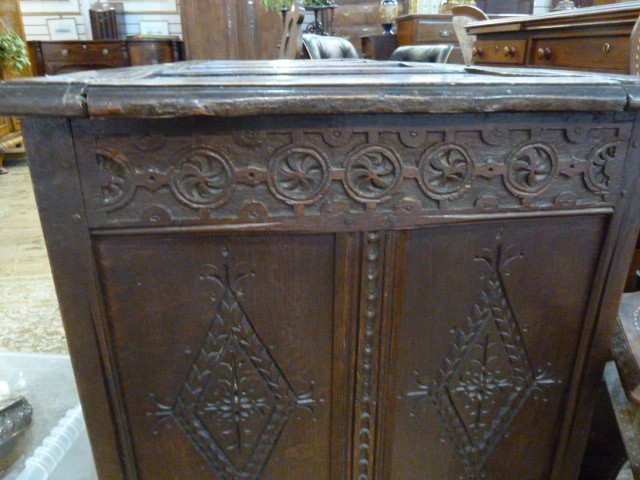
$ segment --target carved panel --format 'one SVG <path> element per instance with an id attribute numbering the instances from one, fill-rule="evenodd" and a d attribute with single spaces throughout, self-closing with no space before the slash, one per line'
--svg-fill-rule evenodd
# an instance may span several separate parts
<path id="1" fill-rule="evenodd" d="M 575 126 L 567 127 L 553 119 L 521 125 L 507 116 L 499 128 L 470 129 L 449 120 L 443 127 L 435 117 L 414 117 L 410 122 L 426 124 L 419 128 L 387 129 L 365 123 L 336 130 L 286 124 L 278 128 L 278 120 L 244 129 L 242 123 L 231 133 L 226 129 L 210 131 L 203 124 L 201 133 L 166 137 L 153 130 L 134 136 L 115 133 L 94 139 L 92 133 L 79 131 L 78 140 L 82 157 L 82 166 L 105 196 L 87 192 L 90 222 L 93 227 L 148 225 L 153 223 L 146 212 L 151 203 L 168 211 L 165 224 L 198 224 L 222 221 L 230 223 L 247 221 L 245 209 L 250 204 L 264 213 L 248 221 L 284 225 L 314 225 L 320 217 L 325 225 L 344 228 L 372 221 L 383 227 L 412 225 L 424 222 L 431 216 L 507 211 L 556 210 L 612 206 L 619 194 L 622 167 L 629 136 L 629 123 L 612 120 L 591 124 L 586 119 L 580 128 L 580 143 L 575 141 Z M 104 183 L 105 158 L 111 158 L 110 182 Z M 338 204 L 341 216 L 332 215 Z M 126 187 L 127 193 L 114 191 Z"/>
<path id="2" fill-rule="evenodd" d="M 237 478 L 258 479 L 293 411 L 299 406 L 312 412 L 318 402 L 311 391 L 297 396 L 278 365 L 258 335 L 240 303 L 241 283 L 248 277 L 256 275 L 251 271 L 245 271 L 243 264 L 231 266 L 226 262 L 220 267 L 209 264 L 203 278 L 214 283 L 212 298 L 219 305 L 193 364 L 173 407 L 158 403 L 155 415 L 161 423 L 173 417 L 220 477 L 231 480 Z M 222 256 L 227 259 L 230 252 L 225 248 Z"/>
<path id="3" fill-rule="evenodd" d="M 513 261 L 523 258 L 523 253 L 514 251 L 515 245 L 503 246 L 501 234 L 497 234 L 495 251 L 487 249 L 475 259 L 484 263 L 488 272 L 481 275 L 484 285 L 471 313 L 461 328 L 456 329 L 450 350 L 430 382 L 421 379 L 417 370 L 416 389 L 407 393 L 406 397 L 413 400 L 415 407 L 422 406 L 422 402 L 429 400 L 434 404 L 471 480 L 483 478 L 483 466 L 499 441 L 503 440 L 510 424 L 529 398 L 544 387 L 557 382 L 541 371 L 537 372 L 532 364 L 514 311 L 506 291 L 505 277 L 509 275 L 509 266 Z"/>

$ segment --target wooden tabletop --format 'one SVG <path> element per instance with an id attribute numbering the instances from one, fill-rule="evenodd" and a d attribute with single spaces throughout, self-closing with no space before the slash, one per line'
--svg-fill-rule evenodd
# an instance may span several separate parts
<path id="1" fill-rule="evenodd" d="M 163 118 L 199 115 L 238 116 L 260 114 L 409 113 L 521 111 L 621 111 L 638 107 L 640 80 L 633 77 L 536 70 L 469 67 L 439 64 L 352 61 L 221 61 L 187 62 L 154 66 L 104 70 L 52 77 L 21 79 L 0 84 L 0 114 L 106 118 Z"/>

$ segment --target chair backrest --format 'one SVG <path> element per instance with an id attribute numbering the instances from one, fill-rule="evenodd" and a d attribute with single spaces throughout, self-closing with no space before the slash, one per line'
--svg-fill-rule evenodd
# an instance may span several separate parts
<path id="1" fill-rule="evenodd" d="M 469 35 L 464 28 L 466 24 L 477 21 L 488 20 L 487 15 L 479 9 L 471 6 L 464 5 L 462 6 L 457 6 L 452 8 L 452 22 L 462 53 L 464 60 L 466 64 L 471 64 L 473 55 L 472 56 L 473 46 L 476 39 L 476 35 Z"/>
<path id="2" fill-rule="evenodd" d="M 358 59 L 359 56 L 354 46 L 347 40 L 340 37 L 305 34 L 302 36 L 303 48 L 303 57 L 314 59 Z"/>
<path id="3" fill-rule="evenodd" d="M 446 63 L 449 56 L 453 48 L 453 44 L 443 44 L 439 45 L 418 45 L 398 47 L 392 54 L 389 60 L 409 62 Z"/>
<path id="4" fill-rule="evenodd" d="M 301 26 L 304 20 L 304 8 L 300 6 L 299 1 L 294 1 L 285 15 L 284 26 L 280 44 L 279 58 L 284 59 L 294 59 L 298 57 L 302 48 L 300 32 L 301 32 Z"/>

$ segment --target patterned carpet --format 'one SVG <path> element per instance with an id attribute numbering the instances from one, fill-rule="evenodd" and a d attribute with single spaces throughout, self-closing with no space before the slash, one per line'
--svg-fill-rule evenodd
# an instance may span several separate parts
<path id="1" fill-rule="evenodd" d="M 0 338 L 0 350 L 11 351 L 55 353 L 63 354 L 68 353 L 52 278 L 48 275 L 40 276 L 12 277 L 0 277 L 0 330 L 2 334 Z"/>

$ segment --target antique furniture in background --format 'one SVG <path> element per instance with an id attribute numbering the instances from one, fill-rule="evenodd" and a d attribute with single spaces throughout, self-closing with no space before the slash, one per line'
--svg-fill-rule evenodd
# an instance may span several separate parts
<path id="1" fill-rule="evenodd" d="M 122 2 L 96 2 L 89 10 L 92 40 L 114 40 L 119 39 L 125 36 L 123 33 L 125 23 L 124 12 L 124 8 Z"/>
<path id="2" fill-rule="evenodd" d="M 335 14 L 336 4 L 332 3 L 327 5 L 307 5 L 306 10 L 313 13 L 313 20 L 309 23 L 305 29 L 305 33 L 309 34 L 335 36 Z"/>
<path id="3" fill-rule="evenodd" d="M 605 377 L 616 418 L 635 480 L 640 480 L 640 293 L 626 293 L 623 297 L 618 319 L 614 333 L 612 348 L 614 362 L 607 365 Z"/>
<path id="4" fill-rule="evenodd" d="M 398 46 L 429 44 L 440 44 L 449 43 L 455 46 L 459 45 L 452 23 L 452 15 L 448 14 L 429 15 L 419 14 L 407 15 L 398 17 L 397 38 Z"/>
<path id="5" fill-rule="evenodd" d="M 363 57 L 367 59 L 382 60 L 388 60 L 390 56 L 397 47 L 397 35 L 393 34 L 388 35 L 384 34 L 374 34 L 362 36 L 360 39 Z"/>
<path id="6" fill-rule="evenodd" d="M 284 61 L 190 63 L 24 80 L 0 86 L 0 113 L 23 115 L 32 176 L 76 375 L 98 469 L 104 480 L 164 478 L 278 480 L 374 479 L 407 480 L 500 479 L 571 480 L 577 475 L 628 264 L 640 222 L 640 121 L 637 111 L 640 79 L 483 69 L 473 73 L 461 66 L 352 61 Z"/>
<path id="7" fill-rule="evenodd" d="M 457 6 L 452 9 L 452 21 L 454 30 L 459 43 L 464 61 L 465 64 L 470 65 L 473 60 L 473 50 L 476 37 L 467 33 L 466 29 L 464 27 L 469 23 L 476 21 L 488 20 L 486 14 L 479 9 L 471 6 Z"/>
<path id="8" fill-rule="evenodd" d="M 318 60 L 323 59 L 359 59 L 358 53 L 354 46 L 347 40 L 340 37 L 319 35 L 307 34 L 302 34 L 302 58 Z"/>
<path id="9" fill-rule="evenodd" d="M 335 12 L 335 35 L 346 38 L 359 49 L 361 44 L 360 38 L 365 36 L 382 34 L 383 30 L 380 24 L 379 18 L 380 0 L 342 0 L 337 2 L 339 5 Z M 398 0 L 398 6 L 399 12 L 403 12 L 406 7 L 406 2 L 402 0 Z"/>
<path id="10" fill-rule="evenodd" d="M 626 74 L 630 72 L 630 37 L 640 13 L 640 2 L 631 2 L 579 9 L 504 20 L 495 20 L 467 25 L 466 30 L 476 38 L 473 60 L 474 64 L 521 66 L 607 72 Z"/>
<path id="11" fill-rule="evenodd" d="M 279 43 L 282 33 L 282 21 L 278 12 L 274 10 L 267 11 L 259 0 L 189 0 L 180 4 L 183 36 L 187 59 L 239 59 L 244 60 L 267 59 L 277 59 L 279 54 Z"/>
<path id="12" fill-rule="evenodd" d="M 152 38 L 137 37 L 124 40 L 96 41 L 32 41 L 28 42 L 34 75 L 54 75 L 88 70 L 157 64 L 184 60 L 182 44 L 178 37 L 164 38 L 150 37 Z"/>
<path id="13" fill-rule="evenodd" d="M 300 6 L 299 2 L 294 2 L 290 8 L 285 11 L 283 21 L 283 31 L 280 43 L 280 48 L 279 59 L 294 59 L 300 56 L 302 49 L 302 44 L 301 27 L 304 21 L 304 9 Z"/>
<path id="14" fill-rule="evenodd" d="M 19 118 L 0 117 L 0 175 L 7 172 L 3 166 L 3 162 L 6 155 L 10 153 L 24 153 L 21 131 L 20 122 Z M 23 25 L 18 0 L 3 0 L 0 4 L 0 20 L 6 28 L 17 33 L 20 37 L 25 38 Z M 4 80 L 24 76 L 30 76 L 32 72 L 28 69 L 19 73 L 13 69 L 4 68 L 0 59 L 0 80 Z"/>
<path id="15" fill-rule="evenodd" d="M 419 45 L 398 47 L 392 54 L 388 60 L 404 62 L 415 62 L 438 63 L 447 63 L 450 54 L 454 47 L 450 44 L 444 44 L 440 45 Z"/>

